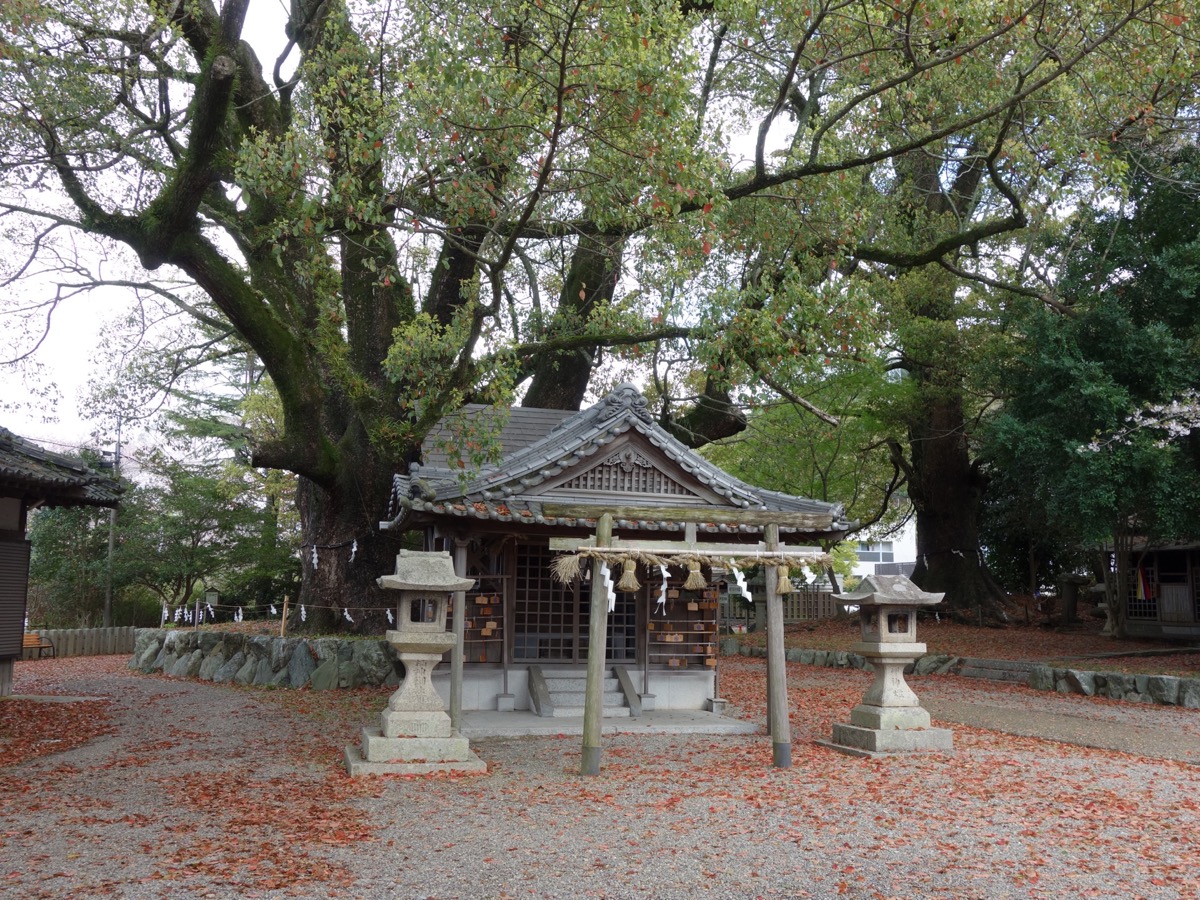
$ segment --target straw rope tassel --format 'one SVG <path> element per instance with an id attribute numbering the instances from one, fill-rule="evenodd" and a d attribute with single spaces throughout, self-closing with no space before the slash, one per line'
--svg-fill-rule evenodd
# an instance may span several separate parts
<path id="1" fill-rule="evenodd" d="M 776 593 L 780 595 L 785 595 L 791 593 L 793 589 L 790 577 L 789 566 L 777 566 L 777 578 Z"/>
<path id="2" fill-rule="evenodd" d="M 622 561 L 622 574 L 617 585 L 617 590 L 623 592 L 635 592 L 641 589 L 641 584 L 637 579 L 636 572 L 637 562 L 631 558 L 627 558 Z"/>
<path id="3" fill-rule="evenodd" d="M 555 558 L 551 565 L 553 575 L 560 583 L 569 584 L 579 577 L 581 572 L 581 557 L 577 554 L 565 554 Z"/>
<path id="4" fill-rule="evenodd" d="M 707 583 L 701 571 L 701 563 L 698 559 L 690 558 L 687 561 L 688 575 L 683 587 L 684 589 L 693 591 L 702 590 L 707 587 Z"/>

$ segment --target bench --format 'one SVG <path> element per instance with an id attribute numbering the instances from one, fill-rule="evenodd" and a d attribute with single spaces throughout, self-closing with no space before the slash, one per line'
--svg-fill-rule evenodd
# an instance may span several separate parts
<path id="1" fill-rule="evenodd" d="M 52 642 L 47 638 L 36 632 L 28 632 L 23 634 L 23 650 L 37 650 L 37 658 L 41 659 L 46 651 L 49 651 L 52 657 L 56 656 L 56 650 Z"/>

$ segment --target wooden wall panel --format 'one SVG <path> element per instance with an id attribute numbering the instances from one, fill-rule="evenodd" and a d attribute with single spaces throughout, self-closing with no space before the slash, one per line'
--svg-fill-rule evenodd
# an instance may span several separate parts
<path id="1" fill-rule="evenodd" d="M 26 540 L 0 540 L 0 658 L 17 658 L 21 656 L 26 604 L 30 550 L 30 543 Z"/>

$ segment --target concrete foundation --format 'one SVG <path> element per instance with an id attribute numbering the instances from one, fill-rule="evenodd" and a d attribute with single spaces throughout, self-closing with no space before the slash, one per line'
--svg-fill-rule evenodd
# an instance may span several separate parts
<path id="1" fill-rule="evenodd" d="M 509 670 L 506 689 L 504 674 L 499 666 L 471 665 L 464 667 L 462 707 L 464 711 L 528 710 L 532 708 L 528 687 L 528 663 L 514 663 Z M 660 710 L 708 710 L 714 687 L 714 675 L 712 669 L 679 671 L 663 669 L 651 669 L 648 689 L 643 683 L 641 666 L 630 664 L 627 669 L 636 690 L 644 697 L 648 694 L 654 695 L 654 708 Z M 432 684 L 445 703 L 449 703 L 450 681 L 449 666 L 442 664 L 432 672 Z M 542 666 L 550 674 L 563 667 Z M 643 709 L 648 709 L 643 698 Z"/>

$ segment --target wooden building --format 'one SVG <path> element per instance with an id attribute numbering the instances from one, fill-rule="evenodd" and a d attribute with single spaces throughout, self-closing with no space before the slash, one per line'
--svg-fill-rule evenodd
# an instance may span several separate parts
<path id="1" fill-rule="evenodd" d="M 1200 545 L 1189 543 L 1154 549 L 1138 549 L 1133 552 L 1127 569 L 1129 582 L 1126 589 L 1125 628 L 1130 637 L 1159 637 L 1186 640 L 1200 639 Z"/>
<path id="2" fill-rule="evenodd" d="M 585 666 L 589 644 L 589 566 L 579 566 L 577 575 L 564 582 L 551 571 L 557 556 L 593 544 L 600 516 L 612 515 L 614 536 L 609 555 L 632 557 L 643 551 L 670 561 L 665 570 L 634 560 L 628 569 L 613 562 L 614 601 L 607 619 L 606 660 L 632 700 L 635 693 L 658 708 L 703 708 L 714 698 L 719 596 L 707 573 L 716 559 L 736 561 L 766 554 L 766 525 L 779 525 L 778 552 L 813 545 L 817 540 L 840 537 L 848 527 L 842 506 L 760 489 L 730 476 L 672 437 L 653 420 L 644 397 L 632 386 L 623 384 L 594 406 L 579 412 L 514 408 L 493 425 L 499 430 L 500 459 L 474 469 L 457 455 L 478 442 L 471 434 L 491 413 L 474 407 L 443 423 L 426 439 L 422 463 L 395 478 L 388 526 L 423 529 L 426 549 L 451 551 L 459 573 L 476 579 L 476 587 L 466 595 L 463 617 L 463 709 L 532 709 L 551 716 L 554 704 L 542 689 L 542 678 L 557 680 Z"/>
<path id="3" fill-rule="evenodd" d="M 11 694 L 13 664 L 22 654 L 31 543 L 26 539 L 27 512 L 40 506 L 89 506 L 112 507 L 117 505 L 122 488 L 115 480 L 87 466 L 80 460 L 48 451 L 0 427 L 0 697 Z"/>

